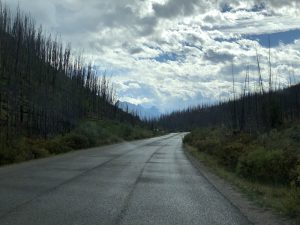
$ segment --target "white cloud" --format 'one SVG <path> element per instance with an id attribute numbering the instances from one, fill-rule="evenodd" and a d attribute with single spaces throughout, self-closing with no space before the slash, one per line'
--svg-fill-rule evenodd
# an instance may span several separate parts
<path id="1" fill-rule="evenodd" d="M 72 43 L 73 48 L 79 51 L 83 49 L 86 55 L 96 63 L 100 71 L 106 70 L 111 74 L 121 100 L 137 104 L 152 104 L 158 106 L 162 111 L 185 107 L 191 105 L 212 102 L 230 97 L 232 93 L 231 80 L 231 61 L 234 60 L 234 70 L 239 91 L 241 89 L 246 67 L 250 64 L 252 85 L 253 90 L 257 79 L 255 48 L 257 48 L 260 55 L 263 77 L 267 86 L 268 70 L 267 65 L 268 49 L 260 46 L 257 41 L 247 39 L 245 35 L 272 33 L 280 31 L 287 31 L 300 28 L 299 1 L 271 0 L 267 1 L 257 0 L 217 0 L 213 1 L 201 0 L 128 0 L 124 1 L 114 0 L 48 0 L 10 0 L 6 3 L 13 8 L 20 2 L 20 7 L 31 14 L 37 21 L 45 26 L 48 31 L 61 34 L 63 41 Z M 289 79 L 295 75 L 295 79 L 299 81 L 300 63 L 300 40 L 289 44 L 272 48 L 272 62 L 274 77 L 278 82 L 287 83 Z"/>

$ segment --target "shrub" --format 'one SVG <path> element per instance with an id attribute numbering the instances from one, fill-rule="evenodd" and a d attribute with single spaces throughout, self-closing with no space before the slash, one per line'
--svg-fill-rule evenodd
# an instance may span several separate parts
<path id="1" fill-rule="evenodd" d="M 70 147 L 66 146 L 61 142 L 61 138 L 56 138 L 51 140 L 50 140 L 46 142 L 45 142 L 44 146 L 46 150 L 47 149 L 51 154 L 59 154 L 67 152 L 73 150 Z"/>
<path id="2" fill-rule="evenodd" d="M 219 151 L 217 156 L 221 164 L 231 169 L 235 169 L 238 163 L 238 161 L 240 157 L 244 152 L 244 145 L 240 143 L 236 143 L 234 142 L 231 144 L 229 144 L 224 147 L 220 150 Z"/>
<path id="3" fill-rule="evenodd" d="M 75 133 L 70 133 L 62 138 L 62 144 L 67 147 L 74 150 L 86 148 L 90 146 L 88 138 L 84 135 Z"/>
<path id="4" fill-rule="evenodd" d="M 86 121 L 82 123 L 81 123 L 79 127 L 76 129 L 75 133 L 82 135 L 88 138 L 89 146 L 95 146 L 102 143 L 103 142 L 102 139 L 107 139 L 108 137 L 106 130 L 104 129 L 103 128 L 104 125 L 102 121 Z"/>
<path id="5" fill-rule="evenodd" d="M 121 136 L 122 137 L 125 139 L 130 139 L 131 134 L 132 136 L 133 130 L 131 127 L 127 126 L 122 126 L 121 131 L 122 131 Z"/>
<path id="6" fill-rule="evenodd" d="M 190 133 L 186 135 L 185 135 L 183 139 L 183 143 L 185 144 L 189 144 L 192 140 L 191 133 Z"/>
<path id="7" fill-rule="evenodd" d="M 44 148 L 37 146 L 32 146 L 31 151 L 33 155 L 34 159 L 42 158 L 46 157 L 50 155 L 49 151 Z"/>
<path id="8" fill-rule="evenodd" d="M 186 135 L 185 136 L 183 140 L 183 142 L 192 146 L 195 146 L 196 148 L 196 142 L 200 141 L 198 140 L 202 140 L 206 139 L 207 134 L 211 134 L 210 133 L 208 128 L 204 128 L 200 129 L 197 129 Z"/>
<path id="9" fill-rule="evenodd" d="M 238 140 L 241 144 L 248 145 L 252 143 L 250 142 L 254 142 L 253 141 L 255 137 L 256 136 L 245 133 L 242 133 L 239 135 L 239 140 Z"/>
<path id="10" fill-rule="evenodd" d="M 300 189 L 294 186 L 293 185 L 287 196 L 283 201 L 284 208 L 285 210 L 285 214 L 295 217 L 300 215 Z"/>
<path id="11" fill-rule="evenodd" d="M 296 166 L 294 170 L 293 170 L 291 174 L 292 184 L 299 188 L 300 188 L 300 164 Z"/>
<path id="12" fill-rule="evenodd" d="M 29 156 L 31 160 L 31 158 L 34 159 L 41 158 L 49 156 L 49 151 L 42 145 L 42 141 L 38 139 L 36 140 L 28 138 L 23 138 L 18 147 L 21 151 L 26 152 Z"/>
<path id="13" fill-rule="evenodd" d="M 149 130 L 147 130 L 141 127 L 137 126 L 136 128 L 132 130 L 132 132 L 130 136 L 130 139 L 135 139 L 133 140 L 139 139 L 146 138 L 150 136 L 151 136 L 152 132 Z"/>
<path id="14" fill-rule="evenodd" d="M 47 151 L 44 147 L 40 145 L 40 141 L 38 140 L 34 140 L 27 138 L 22 137 L 16 140 L 9 146 L 1 145 L 0 150 L 0 165 L 14 163 L 34 159 L 45 157 L 49 155 L 49 151 Z"/>
<path id="15" fill-rule="evenodd" d="M 0 165 L 7 164 L 45 157 L 51 154 L 60 154 L 74 150 L 114 143 L 119 142 L 125 139 L 129 140 L 149 137 L 153 136 L 154 132 L 145 127 L 137 125 L 133 126 L 133 125 L 111 120 L 85 120 L 80 123 L 78 127 L 64 136 L 57 136 L 47 140 L 36 137 L 34 138 L 29 138 L 22 136 L 18 137 L 6 144 L 6 135 L 0 131 Z"/>
<path id="16" fill-rule="evenodd" d="M 294 141 L 298 143 L 300 143 L 300 127 L 298 126 L 296 126 L 292 128 L 290 134 L 290 138 Z"/>
<path id="17" fill-rule="evenodd" d="M 295 168 L 297 164 L 298 158 L 297 154 L 292 151 L 274 150 L 270 151 L 262 147 L 260 147 L 255 150 L 251 151 L 240 158 L 237 168 L 237 173 L 241 176 L 249 179 L 256 180 L 264 182 L 283 183 L 287 183 L 291 181 L 290 178 L 291 173 Z"/>
<path id="18" fill-rule="evenodd" d="M 16 158 L 19 154 L 19 157 L 23 157 L 23 156 L 22 152 L 21 154 L 14 148 L 3 146 L 2 146 L 0 150 L 0 165 L 3 165 L 12 163 L 16 162 Z"/>
<path id="19" fill-rule="evenodd" d="M 219 140 L 213 138 L 210 138 L 202 140 L 197 140 L 195 143 L 196 148 L 200 151 L 206 152 L 207 153 L 211 155 L 217 155 L 221 148 L 221 145 Z"/>

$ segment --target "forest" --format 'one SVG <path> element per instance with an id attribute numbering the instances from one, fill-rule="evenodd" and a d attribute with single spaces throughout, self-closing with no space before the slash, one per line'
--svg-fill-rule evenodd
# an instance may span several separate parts
<path id="1" fill-rule="evenodd" d="M 105 75 L 99 75 L 92 64 L 86 62 L 82 56 L 73 54 L 70 45 L 64 45 L 57 36 L 47 35 L 41 26 L 37 28 L 34 19 L 18 10 L 14 13 L 0 1 L 0 151 L 0 162 L 6 163 L 15 161 L 15 156 L 11 156 L 7 160 L 8 149 L 16 145 L 16 141 L 22 137 L 34 139 L 46 139 L 69 133 L 78 126 L 84 120 L 109 120 L 129 124 L 128 126 L 142 125 L 140 119 L 136 116 L 123 111 L 119 108 L 114 88 Z"/>
<path id="2" fill-rule="evenodd" d="M 159 126 L 161 126 L 173 131 L 189 131 L 195 128 L 200 127 L 223 126 L 234 130 L 235 131 L 242 131 L 250 133 L 255 133 L 263 131 L 268 131 L 280 126 L 285 123 L 295 121 L 300 119 L 300 85 L 298 84 L 279 89 L 269 89 L 267 92 L 263 87 L 257 92 L 249 92 L 249 87 L 248 78 L 246 77 L 243 92 L 239 97 L 235 97 L 227 101 L 221 102 L 211 105 L 206 105 L 194 107 L 179 111 L 163 116 L 158 120 L 154 122 Z M 257 78 L 258 84 L 262 85 Z"/>

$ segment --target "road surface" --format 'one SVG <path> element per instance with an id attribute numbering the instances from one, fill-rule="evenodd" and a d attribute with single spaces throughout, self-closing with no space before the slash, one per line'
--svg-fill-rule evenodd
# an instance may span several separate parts
<path id="1" fill-rule="evenodd" d="M 129 224 L 138 225 L 176 225 L 247 225 L 251 223 L 197 171 L 186 157 L 182 148 L 182 140 L 183 134 L 171 134 L 166 136 L 145 140 L 119 144 L 75 152 L 53 157 L 0 168 L 0 225 L 111 225 L 125 225 Z"/>

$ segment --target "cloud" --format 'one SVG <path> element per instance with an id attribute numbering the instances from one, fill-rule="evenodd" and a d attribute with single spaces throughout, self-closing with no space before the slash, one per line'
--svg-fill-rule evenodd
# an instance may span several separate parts
<path id="1" fill-rule="evenodd" d="M 242 90 L 246 66 L 250 65 L 251 77 L 251 89 L 255 90 L 258 77 L 257 70 L 255 49 L 257 49 L 260 57 L 263 78 L 266 86 L 268 78 L 268 47 L 264 42 L 269 33 L 276 41 L 271 50 L 272 69 L 275 85 L 284 85 L 291 79 L 300 82 L 300 32 L 300 1 L 270 0 L 216 0 L 212 1 L 204 0 L 102 0 L 54 0 L 50 1 L 38 0 L 21 0 L 20 7 L 34 17 L 38 24 L 43 24 L 46 30 L 55 34 L 59 34 L 64 42 L 71 42 L 74 49 L 79 52 L 84 48 L 85 58 L 93 60 L 100 75 L 104 71 L 111 75 L 120 99 L 134 103 L 158 106 L 162 112 L 197 104 L 214 102 L 228 98 L 232 95 L 232 85 L 231 62 L 234 61 L 234 73 L 238 92 Z M 6 0 L 7 4 L 14 9 L 18 4 L 19 0 Z"/>
<path id="2" fill-rule="evenodd" d="M 168 2 L 164 4 L 160 4 L 156 3 L 152 6 L 156 16 L 158 17 L 167 18 L 171 18 L 179 16 L 190 16 L 196 12 L 199 7 L 200 6 L 204 6 L 206 5 L 206 1 L 198 0 L 184 0 L 186 1 L 178 0 L 169 0 Z"/>
<path id="3" fill-rule="evenodd" d="M 213 49 L 208 49 L 204 54 L 204 60 L 210 61 L 214 63 L 225 62 L 232 61 L 234 57 L 235 56 L 227 52 L 223 52 Z"/>

